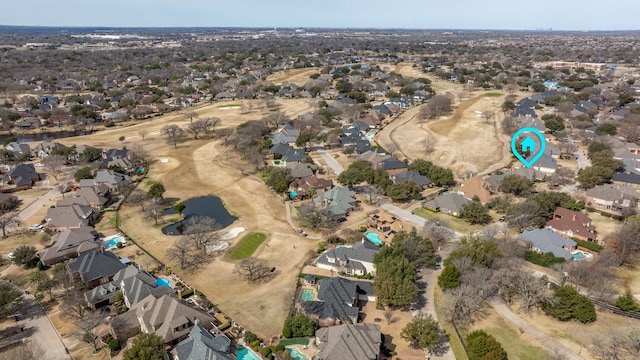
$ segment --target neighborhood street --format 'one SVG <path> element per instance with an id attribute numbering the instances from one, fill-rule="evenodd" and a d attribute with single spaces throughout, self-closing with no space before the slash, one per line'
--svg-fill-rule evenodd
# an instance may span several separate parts
<path id="1" fill-rule="evenodd" d="M 41 196 L 35 201 L 19 213 L 18 216 L 19 219 L 24 222 L 25 221 L 34 215 L 37 211 L 43 207 L 48 206 L 51 200 L 52 199 L 60 195 L 60 191 L 53 189 Z"/>
<path id="2" fill-rule="evenodd" d="M 322 149 L 318 149 L 317 151 L 318 155 L 320 155 L 330 168 L 332 169 L 336 176 L 337 176 L 344 171 L 344 169 L 341 164 L 336 161 L 326 150 Z"/>
<path id="3" fill-rule="evenodd" d="M 60 337 L 47 316 L 41 307 L 35 300 L 33 295 L 24 295 L 22 302 L 17 309 L 20 319 L 18 325 L 24 327 L 24 331 L 17 334 L 11 337 L 0 341 L 0 347 L 24 339 L 28 344 L 29 348 L 33 354 L 34 358 L 41 360 L 54 360 L 71 359 L 70 355 L 67 354 L 65 346 Z"/>

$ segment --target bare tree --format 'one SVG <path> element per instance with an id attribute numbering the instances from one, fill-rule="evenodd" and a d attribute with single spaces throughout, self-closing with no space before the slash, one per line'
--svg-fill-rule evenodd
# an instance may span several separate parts
<path id="1" fill-rule="evenodd" d="M 161 128 L 161 134 L 167 137 L 167 143 L 174 146 L 174 148 L 177 148 L 177 144 L 183 142 L 185 137 L 185 133 L 183 129 L 178 126 L 174 124 L 169 124 L 171 125 L 166 125 Z"/>
<path id="2" fill-rule="evenodd" d="M 162 206 L 157 201 L 155 202 L 146 207 L 146 211 L 145 213 L 147 217 L 154 220 L 155 225 L 158 225 L 158 220 L 163 214 L 164 210 Z"/>
<path id="3" fill-rule="evenodd" d="M 277 111 L 277 112 L 272 113 L 265 117 L 264 118 L 265 123 L 271 127 L 276 129 L 278 128 L 289 120 L 285 113 L 281 111 Z"/>
<path id="4" fill-rule="evenodd" d="M 201 252 L 196 248 L 194 243 L 189 239 L 185 237 L 180 237 L 182 238 L 177 239 L 168 250 L 167 254 L 171 258 L 173 262 L 179 265 L 182 270 L 186 269 L 193 265 L 193 254 L 197 252 L 197 254 Z"/>
<path id="5" fill-rule="evenodd" d="M 142 144 L 136 142 L 132 144 L 130 149 L 129 149 L 132 155 L 132 160 L 137 163 L 147 163 L 148 161 L 149 155 L 145 150 Z"/>
<path id="6" fill-rule="evenodd" d="M 188 110 L 190 111 L 185 112 L 183 116 L 184 116 L 185 119 L 189 119 L 191 124 L 192 123 L 194 118 L 196 119 L 199 117 L 198 113 L 192 110 Z"/>
<path id="7" fill-rule="evenodd" d="M 61 155 L 51 155 L 42 159 L 42 163 L 49 171 L 56 181 L 57 181 L 62 169 L 67 162 L 66 156 Z"/>
<path id="8" fill-rule="evenodd" d="M 635 257 L 640 251 L 640 223 L 636 221 L 627 221 L 620 229 L 617 233 L 612 235 L 608 242 L 610 244 L 610 248 L 614 250 L 618 258 L 620 265 L 624 264 L 631 263 Z"/>
<path id="9" fill-rule="evenodd" d="M 143 129 L 139 131 L 138 132 L 139 136 L 141 137 L 144 142 L 146 136 L 147 136 L 149 132 L 147 130 Z"/>
<path id="10" fill-rule="evenodd" d="M 135 189 L 129 194 L 127 198 L 127 202 L 132 205 L 139 206 L 141 207 L 142 212 L 146 212 L 145 204 L 151 200 L 151 199 L 150 195 L 146 192 L 140 189 Z"/>
<path id="11" fill-rule="evenodd" d="M 390 325 L 392 323 L 393 317 L 393 311 L 391 308 L 387 307 L 386 307 L 383 313 L 383 315 L 387 323 L 387 325 Z"/>
<path id="12" fill-rule="evenodd" d="M 6 231 L 8 228 L 21 226 L 22 222 L 18 217 L 18 213 L 14 211 L 9 211 L 11 212 L 6 212 L 0 215 L 0 227 L 2 230 L 3 237 L 7 237 L 7 235 Z"/>
<path id="13" fill-rule="evenodd" d="M 195 140 L 199 139 L 198 138 L 198 134 L 199 134 L 204 131 L 204 130 L 201 123 L 200 124 L 200 120 L 199 120 L 195 122 L 191 122 L 191 123 L 187 125 L 187 131 L 193 135 Z"/>
<path id="14" fill-rule="evenodd" d="M 621 330 L 613 330 L 606 334 L 599 334 L 593 338 L 591 347 L 589 349 L 592 355 L 599 359 L 606 360 L 634 360 L 640 358 L 640 332 L 637 330 L 631 330 L 626 334 Z"/>
<path id="15" fill-rule="evenodd" d="M 234 133 L 232 129 L 230 128 L 221 128 L 223 129 L 219 129 L 216 133 L 217 137 L 223 140 L 225 144 L 226 145 L 229 141 L 229 140 L 233 135 Z"/>
<path id="16" fill-rule="evenodd" d="M 265 260 L 253 257 L 245 259 L 235 266 L 234 272 L 240 275 L 241 277 L 249 282 L 268 281 L 276 275 L 275 268 L 272 268 Z"/>
<path id="17" fill-rule="evenodd" d="M 491 122 L 489 121 L 494 118 L 495 114 L 492 110 L 486 110 L 481 113 L 482 118 L 486 120 L 484 121 L 487 123 Z"/>
<path id="18" fill-rule="evenodd" d="M 198 250 L 205 254 L 206 254 L 206 244 L 217 239 L 215 231 L 220 229 L 220 225 L 216 223 L 215 219 L 209 217 L 197 216 L 191 216 L 186 222 L 185 229 L 183 234 L 191 241 Z"/>

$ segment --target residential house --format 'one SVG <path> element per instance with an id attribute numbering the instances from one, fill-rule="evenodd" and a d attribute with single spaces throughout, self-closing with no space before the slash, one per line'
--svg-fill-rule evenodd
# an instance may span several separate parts
<path id="1" fill-rule="evenodd" d="M 25 119 L 18 121 L 14 122 L 14 126 L 17 128 L 24 130 L 33 129 L 40 127 L 42 124 L 41 120 L 38 118 L 25 118 Z"/>
<path id="2" fill-rule="evenodd" d="M 465 197 L 471 199 L 477 197 L 481 203 L 486 203 L 490 201 L 495 193 L 495 189 L 490 182 L 483 178 L 479 176 L 475 176 L 466 180 L 461 184 L 460 189 L 461 194 Z"/>
<path id="3" fill-rule="evenodd" d="M 81 205 L 75 204 L 70 206 L 64 206 L 47 209 L 45 217 L 47 229 L 54 232 L 60 232 L 69 229 L 86 227 L 87 226 L 92 226 L 99 215 L 99 211 L 87 205 Z"/>
<path id="4" fill-rule="evenodd" d="M 298 199 L 303 199 L 307 197 L 319 195 L 325 193 L 333 188 L 333 184 L 332 180 L 320 178 L 315 175 L 311 175 L 300 179 L 298 181 L 292 182 L 291 186 L 291 190 L 296 192 L 298 196 Z"/>
<path id="5" fill-rule="evenodd" d="M 549 152 L 549 151 L 545 150 L 545 152 L 535 161 L 531 167 L 533 169 L 546 174 L 552 174 L 556 172 L 558 166 L 556 159 L 553 158 Z M 530 162 L 536 154 L 531 154 L 526 160 Z"/>
<path id="6" fill-rule="evenodd" d="M 632 186 L 636 188 L 640 187 L 640 174 L 634 170 L 632 171 L 625 171 L 623 172 L 619 171 L 614 173 L 612 177 L 612 181 L 614 184 L 618 184 Z"/>
<path id="7" fill-rule="evenodd" d="M 78 205 L 88 206 L 92 208 L 100 210 L 108 203 L 110 196 L 110 192 L 102 193 L 100 187 L 93 186 L 79 189 L 62 199 L 56 202 L 56 207 L 60 207 Z"/>
<path id="8" fill-rule="evenodd" d="M 552 219 L 547 222 L 546 226 L 560 234 L 571 238 L 575 238 L 586 241 L 596 241 L 596 231 L 595 226 L 592 225 L 592 220 L 587 216 L 579 212 L 558 207 L 554 212 Z"/>
<path id="9" fill-rule="evenodd" d="M 175 345 L 188 337 L 193 326 L 198 324 L 206 329 L 214 329 L 216 320 L 208 313 L 198 308 L 191 306 L 180 300 L 174 295 L 166 294 L 158 297 L 150 294 L 125 313 L 118 316 L 112 320 L 110 330 L 112 335 L 122 342 L 141 331 L 145 333 L 153 333 L 161 337 L 166 344 Z"/>
<path id="10" fill-rule="evenodd" d="M 325 209 L 329 212 L 329 215 L 336 218 L 348 215 L 349 212 L 355 209 L 358 205 L 358 200 L 355 199 L 355 193 L 347 188 L 341 187 L 335 187 L 330 190 L 314 198 L 317 207 Z"/>
<path id="11" fill-rule="evenodd" d="M 2 181 L 6 184 L 11 184 L 16 186 L 16 188 L 30 188 L 37 182 L 44 179 L 44 175 L 37 173 L 33 164 L 27 164 L 21 163 L 10 169 L 8 173 L 3 176 Z"/>
<path id="12" fill-rule="evenodd" d="M 102 247 L 102 242 L 99 240 L 97 231 L 92 227 L 87 226 L 81 228 L 65 230 L 52 235 L 51 238 L 53 245 L 36 254 L 41 262 L 46 266 L 50 266 L 79 256 L 91 252 L 98 250 Z"/>
<path id="13" fill-rule="evenodd" d="M 313 164 L 297 162 L 286 162 L 285 166 L 290 170 L 290 174 L 293 179 L 299 179 L 308 177 L 313 176 L 315 170 L 317 166 Z"/>
<path id="14" fill-rule="evenodd" d="M 217 100 L 233 100 L 234 98 L 234 97 L 231 93 L 224 91 L 215 95 L 214 99 Z"/>
<path id="15" fill-rule="evenodd" d="M 66 266 L 67 271 L 72 281 L 81 281 L 89 290 L 101 284 L 107 283 L 113 280 L 115 274 L 126 267 L 118 258 L 116 255 L 110 252 L 105 252 L 103 248 L 101 251 L 95 251 L 83 254 L 69 262 Z"/>
<path id="16" fill-rule="evenodd" d="M 79 185 L 81 188 L 86 187 L 91 187 L 95 186 L 106 185 L 111 192 L 118 192 L 122 188 L 131 182 L 131 176 L 123 174 L 113 171 L 114 170 L 100 169 L 96 174 L 96 179 L 84 179 L 80 181 Z"/>
<path id="17" fill-rule="evenodd" d="M 390 177 L 394 184 L 399 184 L 405 182 L 412 182 L 419 186 L 419 187 L 426 188 L 432 185 L 432 181 L 429 178 L 418 173 L 413 170 L 407 170 L 395 174 Z"/>
<path id="18" fill-rule="evenodd" d="M 364 323 L 358 324 L 345 324 L 336 326 L 321 328 L 316 331 L 316 343 L 319 351 L 314 358 L 318 360 L 331 360 L 335 359 L 348 360 L 379 360 L 382 341 L 380 326 L 376 324 Z"/>
<path id="19" fill-rule="evenodd" d="M 286 124 L 279 127 L 270 137 L 272 144 L 290 144 L 295 143 L 297 139 L 300 134 L 300 130 L 295 130 L 290 124 Z"/>
<path id="20" fill-rule="evenodd" d="M 368 220 L 367 225 L 368 227 L 376 229 L 377 232 L 382 235 L 383 238 L 389 242 L 392 241 L 396 233 L 402 231 L 408 231 L 412 226 L 407 226 L 397 217 L 386 212 L 379 212 L 371 215 Z"/>
<path id="21" fill-rule="evenodd" d="M 406 171 L 407 167 L 406 163 L 397 159 L 393 157 L 391 157 L 382 161 L 378 164 L 377 168 L 384 170 L 391 176 L 401 173 Z"/>
<path id="22" fill-rule="evenodd" d="M 209 331 L 200 326 L 196 321 L 187 338 L 183 340 L 169 350 L 170 360 L 235 360 L 236 356 L 229 354 L 231 341 L 227 336 L 217 331 L 215 336 Z"/>
<path id="23" fill-rule="evenodd" d="M 560 235 L 548 227 L 544 229 L 537 229 L 525 231 L 518 236 L 518 240 L 527 244 L 531 250 L 542 254 L 551 252 L 556 257 L 564 258 L 566 261 L 570 261 L 572 257 L 571 251 L 577 250 L 577 242 Z"/>
<path id="24" fill-rule="evenodd" d="M 328 250 L 321 254 L 315 262 L 316 267 L 331 270 L 337 272 L 345 272 L 346 274 L 353 275 L 363 276 L 368 274 L 375 275 L 375 267 L 373 263 L 374 255 L 381 251 L 379 247 L 364 239 L 350 246 L 344 246 Z"/>
<path id="25" fill-rule="evenodd" d="M 167 286 L 158 286 L 155 278 L 145 271 L 133 265 L 128 265 L 127 267 L 117 272 L 114 276 L 112 281 L 108 283 L 102 284 L 84 293 L 86 302 L 94 309 L 96 309 L 113 303 L 116 293 L 121 292 L 126 306 L 131 309 L 134 306 L 141 300 L 151 293 L 157 297 L 167 294 L 175 294 L 174 290 Z"/>
<path id="26" fill-rule="evenodd" d="M 462 206 L 465 204 L 470 202 L 471 200 L 457 193 L 447 193 L 442 195 L 441 195 L 432 200 L 425 203 L 424 207 L 434 211 L 438 211 L 454 216 L 461 216 L 462 212 Z"/>
<path id="27" fill-rule="evenodd" d="M 44 158 L 50 156 L 54 150 L 59 149 L 66 148 L 66 146 L 57 142 L 51 141 L 43 141 L 43 142 L 34 147 L 32 151 L 32 155 L 39 158 Z"/>
<path id="28" fill-rule="evenodd" d="M 354 281 L 338 277 L 334 278 L 326 278 L 319 280 L 317 285 L 318 289 L 317 301 L 305 301 L 301 304 L 303 313 L 312 319 L 318 321 L 320 326 L 331 326 L 340 324 L 357 323 L 359 311 L 358 300 L 375 301 L 372 282 Z"/>
<path id="29" fill-rule="evenodd" d="M 614 184 L 603 184 L 587 190 L 585 202 L 586 206 L 594 208 L 598 210 L 614 214 L 620 214 L 621 211 L 625 209 L 636 209 L 640 195 L 638 191 L 629 186 Z"/>
<path id="30" fill-rule="evenodd" d="M 379 163 L 389 158 L 391 158 L 391 156 L 386 154 L 377 152 L 373 150 L 371 150 L 360 154 L 357 158 L 358 160 L 362 160 L 367 161 L 371 163 L 373 167 L 378 167 Z"/>
<path id="31" fill-rule="evenodd" d="M 29 145 L 25 143 L 24 143 L 11 142 L 4 146 L 5 151 L 7 151 L 13 153 L 13 156 L 16 160 L 25 158 L 27 156 L 31 153 L 31 150 Z"/>

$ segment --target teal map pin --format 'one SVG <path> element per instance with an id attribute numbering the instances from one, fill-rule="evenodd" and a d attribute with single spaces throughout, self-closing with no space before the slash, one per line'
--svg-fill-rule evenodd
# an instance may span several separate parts
<path id="1" fill-rule="evenodd" d="M 545 149 L 545 140 L 543 135 L 536 128 L 520 128 L 513 136 L 511 142 L 511 150 L 516 157 L 526 168 L 530 168 L 543 154 Z M 521 154 L 526 154 L 524 153 L 536 154 L 528 160 Z M 524 138 L 519 145 L 521 149 L 518 149 L 517 140 L 524 135 Z M 539 141 L 537 142 L 533 139 L 537 137 Z"/>

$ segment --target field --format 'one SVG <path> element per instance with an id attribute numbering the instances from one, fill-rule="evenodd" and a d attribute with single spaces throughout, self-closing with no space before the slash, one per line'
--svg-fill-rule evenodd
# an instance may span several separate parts
<path id="1" fill-rule="evenodd" d="M 231 250 L 229 255 L 231 259 L 236 260 L 240 260 L 251 256 L 255 251 L 266 239 L 266 235 L 261 233 L 255 233 L 257 234 L 252 234 L 245 237 Z"/>

